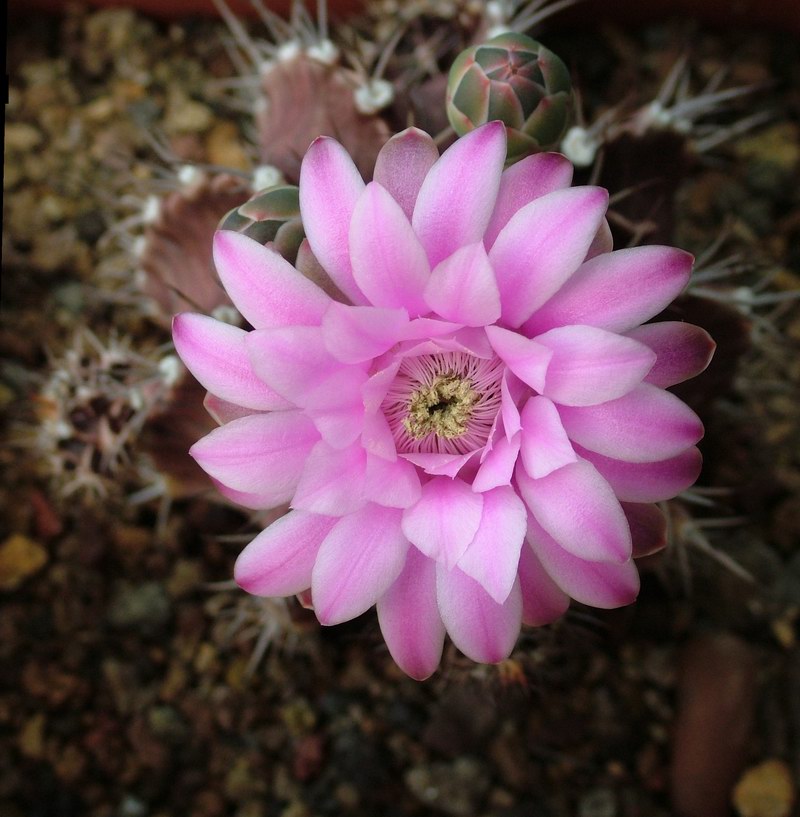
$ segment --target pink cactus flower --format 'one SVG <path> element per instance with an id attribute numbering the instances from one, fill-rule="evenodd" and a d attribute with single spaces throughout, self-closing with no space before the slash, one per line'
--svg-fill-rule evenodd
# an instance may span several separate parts
<path id="1" fill-rule="evenodd" d="M 421 680 L 436 671 L 446 635 L 475 662 L 497 662 L 509 656 L 523 623 L 540 626 L 563 615 L 571 598 L 602 609 L 626 605 L 636 598 L 640 583 L 633 559 L 664 545 L 665 521 L 655 504 L 691 486 L 700 471 L 701 421 L 666 388 L 704 370 L 715 345 L 703 330 L 680 322 L 645 323 L 664 309 L 688 283 L 693 257 L 677 248 L 650 246 L 613 251 L 606 216 L 608 193 L 597 187 L 571 187 L 572 167 L 560 154 L 535 154 L 504 170 L 507 137 L 502 122 L 490 122 L 458 140 L 440 157 L 429 135 L 412 128 L 390 139 L 378 157 L 373 181 L 365 184 L 342 146 L 331 138 L 317 138 L 304 157 L 299 186 L 302 219 L 311 251 L 336 287 L 321 288 L 271 249 L 234 232 L 219 232 L 213 245 L 217 271 L 231 299 L 253 330 L 247 331 L 196 314 L 175 318 L 174 341 L 184 362 L 210 394 L 209 403 L 222 425 L 193 446 L 191 454 L 227 496 L 247 507 L 265 509 L 288 503 L 291 510 L 254 538 L 236 562 L 235 579 L 246 591 L 269 597 L 310 592 L 318 619 L 326 625 L 344 622 L 375 606 L 391 656 L 406 673 Z"/>

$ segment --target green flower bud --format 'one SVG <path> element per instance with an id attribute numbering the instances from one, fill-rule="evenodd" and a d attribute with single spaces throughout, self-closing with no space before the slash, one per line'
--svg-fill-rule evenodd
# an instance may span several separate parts
<path id="1" fill-rule="evenodd" d="M 530 154 L 550 149 L 557 145 L 567 126 L 570 112 L 571 84 L 567 68 L 559 57 L 528 36 L 510 32 L 463 51 L 455 60 L 449 74 L 446 103 L 449 122 L 460 136 L 489 121 L 501 119 L 506 125 L 508 136 L 508 164 L 512 163 Z"/>
<path id="2" fill-rule="evenodd" d="M 275 249 L 285 258 L 293 264 L 304 235 L 300 218 L 299 201 L 299 192 L 297 186 L 281 184 L 268 188 L 257 193 L 245 203 L 227 213 L 220 222 L 219 229 L 240 232 L 263 244 L 273 242 Z"/>

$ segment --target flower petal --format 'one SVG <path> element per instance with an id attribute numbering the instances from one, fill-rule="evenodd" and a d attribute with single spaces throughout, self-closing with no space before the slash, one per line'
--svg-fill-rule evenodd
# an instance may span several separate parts
<path id="1" fill-rule="evenodd" d="M 528 540 L 543 567 L 559 587 L 572 598 L 581 603 L 602 609 L 612 609 L 632 603 L 638 595 L 640 584 L 638 572 L 632 559 L 620 564 L 584 560 L 564 550 L 535 521 L 529 519 Z"/>
<path id="2" fill-rule="evenodd" d="M 628 521 L 631 532 L 633 545 L 633 557 L 638 558 L 651 555 L 663 549 L 667 544 L 667 519 L 656 504 L 622 503 L 622 507 Z"/>
<path id="3" fill-rule="evenodd" d="M 354 280 L 350 260 L 348 238 L 351 219 L 358 199 L 364 188 L 364 183 L 355 165 L 345 149 L 334 139 L 322 136 L 313 141 L 302 161 L 299 186 L 299 199 L 302 223 L 313 254 L 339 289 L 354 303 L 363 304 L 367 301 Z"/>
<path id="4" fill-rule="evenodd" d="M 543 391 L 547 367 L 552 357 L 551 350 L 515 332 L 496 326 L 488 326 L 485 331 L 490 342 L 495 351 L 514 374 L 538 392 Z"/>
<path id="5" fill-rule="evenodd" d="M 418 194 L 427 173 L 439 157 L 439 152 L 431 136 L 418 128 L 410 127 L 390 138 L 378 153 L 373 179 L 387 190 L 399 204 L 409 220 L 411 219 Z"/>
<path id="6" fill-rule="evenodd" d="M 532 479 L 518 466 L 516 477 L 521 495 L 536 520 L 561 547 L 580 558 L 591 561 L 622 562 L 631 557 L 631 535 L 624 513 L 611 487 L 590 463 L 582 460 L 566 465 L 541 479 Z"/>
<path id="7" fill-rule="evenodd" d="M 425 299 L 429 307 L 444 319 L 470 326 L 482 326 L 496 322 L 500 315 L 500 302 L 499 293 L 492 268 L 482 241 L 459 248 L 436 266 L 425 289 Z"/>
<path id="8" fill-rule="evenodd" d="M 613 236 L 607 219 L 604 218 L 587 252 L 585 261 L 605 253 L 609 253 L 613 251 Z"/>
<path id="9" fill-rule="evenodd" d="M 495 207 L 484 237 L 485 246 L 490 249 L 502 229 L 517 212 L 530 202 L 553 191 L 569 187 L 572 181 L 573 171 L 572 165 L 562 154 L 552 153 L 539 153 L 528 156 L 505 170 L 501 177 L 499 190 Z"/>
<path id="10" fill-rule="evenodd" d="M 293 508 L 314 513 L 340 517 L 357 511 L 366 504 L 365 489 L 366 455 L 359 442 L 342 449 L 334 448 L 324 441 L 319 441 L 308 455 L 291 504 Z"/>
<path id="11" fill-rule="evenodd" d="M 483 509 L 479 527 L 474 538 L 458 561 L 457 566 L 478 582 L 497 603 L 501 604 L 508 598 L 516 578 L 520 551 L 527 529 L 527 512 L 524 504 L 511 486 L 504 486 L 483 493 Z"/>
<path id="12" fill-rule="evenodd" d="M 419 192 L 413 214 L 412 223 L 415 232 L 426 251 L 432 267 L 463 246 L 482 239 L 494 208 L 506 155 L 506 130 L 502 122 L 494 121 L 480 127 L 457 140 L 433 166 L 427 175 Z"/>
<path id="13" fill-rule="evenodd" d="M 404 511 L 402 525 L 405 536 L 426 555 L 451 567 L 457 562 L 473 539 L 480 524 L 483 502 L 481 494 L 474 493 L 463 480 L 436 476 L 423 486 L 420 500 L 412 507 Z"/>
<path id="14" fill-rule="evenodd" d="M 649 347 L 630 338 L 590 326 L 573 325 L 553 329 L 535 338 L 535 342 L 549 348 L 553 353 L 546 374 L 543 394 L 559 404 L 573 406 L 588 406 L 606 402 L 625 395 L 641 382 L 654 365 L 657 356 Z"/>
<path id="15" fill-rule="evenodd" d="M 608 201 L 608 191 L 598 187 L 577 187 L 552 192 L 533 201 L 517 212 L 499 234 L 490 251 L 489 257 L 496 276 L 501 298 L 503 321 L 513 327 L 520 327 L 532 313 L 548 300 L 581 265 L 606 212 Z"/>
<path id="16" fill-rule="evenodd" d="M 416 680 L 423 680 L 433 674 L 440 663 L 445 633 L 445 628 L 440 616 L 436 599 L 436 562 L 425 556 L 415 548 L 408 548 L 404 569 L 385 594 L 378 599 L 377 610 L 379 625 L 392 657 L 401 669 Z"/>
<path id="17" fill-rule="evenodd" d="M 403 453 L 402 457 L 421 468 L 428 474 L 446 476 L 451 478 L 455 477 L 468 462 L 477 454 L 477 450 L 463 454 L 439 453 Z"/>
<path id="18" fill-rule="evenodd" d="M 683 290 L 689 280 L 693 258 L 690 254 L 676 248 L 657 246 L 642 246 L 600 255 L 584 263 L 554 296 L 536 312 L 524 327 L 526 334 L 533 336 L 555 327 L 574 324 L 585 324 L 615 332 L 625 332 L 658 314 Z"/>
<path id="19" fill-rule="evenodd" d="M 530 546 L 526 542 L 521 549 L 519 565 L 519 576 L 523 605 L 522 620 L 524 624 L 531 626 L 542 626 L 553 622 L 562 616 L 569 608 L 570 599 L 555 583 L 543 567 Z"/>
<path id="20" fill-rule="evenodd" d="M 224 425 L 232 420 L 251 415 L 259 412 L 252 409 L 245 408 L 240 405 L 223 400 L 210 392 L 207 392 L 204 398 L 203 403 L 205 409 L 218 425 Z"/>
<path id="21" fill-rule="evenodd" d="M 400 340 L 408 323 L 408 315 L 404 309 L 392 309 L 358 306 L 349 306 L 332 301 L 322 321 L 323 338 L 328 351 L 337 359 L 346 363 L 356 363 L 374 359 L 388 350 Z"/>
<path id="22" fill-rule="evenodd" d="M 606 457 L 576 446 L 577 453 L 583 458 L 591 462 L 609 483 L 620 500 L 643 503 L 663 501 L 674 497 L 691 486 L 698 479 L 702 466 L 702 456 L 696 447 L 689 448 L 675 457 L 660 461 L 648 462 L 626 462 Z"/>
<path id="23" fill-rule="evenodd" d="M 301 592 L 310 586 L 313 567 L 320 545 L 339 519 L 298 511 L 291 511 L 274 522 L 251 541 L 235 561 L 234 576 L 237 584 L 249 593 L 261 596 L 289 596 Z"/>
<path id="24" fill-rule="evenodd" d="M 173 319 L 173 338 L 177 352 L 186 366 L 202 386 L 225 401 L 256 410 L 278 410 L 291 407 L 291 403 L 279 395 L 258 378 L 252 366 L 244 343 L 248 333 L 241 329 L 202 315 L 183 313 Z"/>
<path id="25" fill-rule="evenodd" d="M 652 349 L 657 356 L 656 363 L 645 378 L 645 382 L 664 388 L 680 383 L 699 374 L 706 369 L 712 359 L 716 345 L 708 333 L 700 327 L 681 322 L 666 321 L 658 323 L 644 325 L 631 330 L 627 335 Z"/>
<path id="26" fill-rule="evenodd" d="M 520 435 L 516 434 L 510 440 L 503 435 L 493 441 L 492 448 L 488 451 L 475 476 L 472 483 L 472 490 L 476 492 L 485 492 L 501 486 L 510 485 L 520 448 Z"/>
<path id="27" fill-rule="evenodd" d="M 401 458 L 390 461 L 380 457 L 368 455 L 367 459 L 366 480 L 366 493 L 367 499 L 382 506 L 398 508 L 408 508 L 415 504 L 421 497 L 421 483 L 416 469 L 407 461 Z"/>
<path id="28" fill-rule="evenodd" d="M 313 569 L 311 586 L 316 616 L 323 625 L 337 624 L 359 616 L 373 605 L 383 595 L 399 576 L 404 566 L 409 545 L 400 528 L 401 511 L 369 504 L 360 510 L 340 519 L 322 543 Z"/>
<path id="29" fill-rule="evenodd" d="M 385 189 L 375 182 L 370 182 L 357 202 L 350 227 L 349 242 L 354 277 L 371 304 L 382 307 L 405 308 L 413 318 L 429 311 L 422 296 L 430 274 L 430 267 L 424 250 L 400 206 Z"/>
<path id="30" fill-rule="evenodd" d="M 450 637 L 458 649 L 472 660 L 485 663 L 498 663 L 509 656 L 516 642 L 520 630 L 522 610 L 522 602 L 519 582 L 515 582 L 511 592 L 503 604 L 499 604 L 485 591 L 481 585 L 457 567 L 448 570 L 443 564 L 437 564 L 437 597 L 440 614 Z"/>
<path id="31" fill-rule="evenodd" d="M 279 412 L 253 415 L 236 420 L 214 430 L 192 446 L 189 453 L 210 476 L 236 491 L 258 494 L 271 498 L 273 506 L 288 501 L 294 493 L 306 456 L 320 437 L 312 423 L 298 411 Z"/>
<path id="32" fill-rule="evenodd" d="M 605 456 L 632 462 L 647 462 L 667 459 L 696 444 L 703 437 L 703 426 L 697 415 L 676 396 L 649 384 L 642 384 L 622 397 L 596 406 L 582 407 L 559 406 L 559 413 L 569 438 L 582 446 Z"/>
<path id="33" fill-rule="evenodd" d="M 255 328 L 297 325 L 318 325 L 331 299 L 323 290 L 302 275 L 277 252 L 242 234 L 231 231 L 218 231 L 214 237 L 213 248 L 214 262 L 222 284 L 239 312 Z"/>
<path id="34" fill-rule="evenodd" d="M 547 397 L 533 396 L 526 403 L 521 414 L 522 429 L 520 450 L 523 465 L 527 474 L 536 479 L 542 478 L 565 465 L 577 461 L 577 457 L 561 422 L 557 409 Z"/>

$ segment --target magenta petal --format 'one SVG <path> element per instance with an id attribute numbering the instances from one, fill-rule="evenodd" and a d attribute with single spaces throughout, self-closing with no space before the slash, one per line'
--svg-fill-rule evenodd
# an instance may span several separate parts
<path id="1" fill-rule="evenodd" d="M 450 637 L 459 650 L 474 661 L 485 663 L 498 663 L 509 656 L 516 642 L 521 627 L 522 603 L 519 582 L 515 582 L 511 592 L 502 604 L 498 604 L 481 585 L 457 567 L 449 570 L 440 563 L 437 567 L 437 597 L 440 614 Z"/>
<path id="2" fill-rule="evenodd" d="M 507 599 L 515 581 L 520 552 L 527 528 L 527 513 L 524 503 L 510 486 L 504 486 L 483 493 L 483 510 L 479 527 L 474 538 L 458 561 L 457 566 L 478 582 L 497 603 L 501 604 Z"/>
<path id="3" fill-rule="evenodd" d="M 522 622 L 530 626 L 542 626 L 553 622 L 562 616 L 569 608 L 570 599 L 555 583 L 545 570 L 529 545 L 525 544 L 521 550 L 519 565 L 519 577 L 523 603 Z"/>
<path id="4" fill-rule="evenodd" d="M 607 219 L 603 220 L 588 250 L 584 260 L 587 261 L 599 255 L 613 251 L 613 236 L 609 225 Z"/>
<path id="5" fill-rule="evenodd" d="M 418 195 L 412 218 L 414 230 L 426 251 L 432 268 L 460 247 L 482 239 L 494 208 L 506 154 L 506 129 L 500 121 L 494 121 L 480 127 L 457 140 L 432 167 L 424 181 Z"/>
<path id="6" fill-rule="evenodd" d="M 672 498 L 688 488 L 698 479 L 702 466 L 702 456 L 696 447 L 689 448 L 675 457 L 660 461 L 639 463 L 625 462 L 600 455 L 577 446 L 576 450 L 579 455 L 593 464 L 612 487 L 620 500 L 641 503 L 664 501 Z"/>
<path id="7" fill-rule="evenodd" d="M 499 234 L 489 253 L 500 291 L 503 321 L 514 328 L 520 326 L 561 287 L 582 263 L 607 209 L 608 192 L 598 187 L 577 187 L 553 192 L 536 199 L 517 212 Z"/>
<path id="8" fill-rule="evenodd" d="M 248 332 L 203 315 L 183 313 L 173 319 L 173 338 L 177 353 L 190 371 L 202 386 L 225 401 L 256 410 L 272 410 L 289 408 L 292 404 L 275 392 L 256 376 L 250 361 L 245 344 Z"/>
<path id="9" fill-rule="evenodd" d="M 516 213 L 533 200 L 556 190 L 569 187 L 572 181 L 573 167 L 565 157 L 556 153 L 539 153 L 527 157 L 508 168 L 502 173 L 496 204 L 483 241 L 487 249 L 491 248 L 501 230 Z"/>
<path id="10" fill-rule="evenodd" d="M 274 522 L 251 541 L 238 557 L 233 571 L 237 584 L 249 593 L 261 596 L 289 596 L 300 592 L 310 586 L 313 566 L 321 543 L 339 519 L 311 514 L 299 511 L 292 511 Z"/>
<path id="11" fill-rule="evenodd" d="M 392 657 L 401 669 L 416 680 L 423 680 L 431 675 L 438 667 L 442 654 L 445 630 L 438 608 L 436 597 L 436 562 L 425 556 L 415 548 L 409 548 L 402 572 L 383 596 L 378 599 L 377 610 L 379 625 Z"/>
<path id="12" fill-rule="evenodd" d="M 258 494 L 271 498 L 273 506 L 289 500 L 294 492 L 306 457 L 320 436 L 312 423 L 297 410 L 273 413 L 257 414 L 236 420 L 212 431 L 192 446 L 190 453 L 208 475 L 236 491 Z"/>
<path id="13" fill-rule="evenodd" d="M 408 315 L 404 309 L 393 309 L 359 306 L 349 306 L 332 301 L 322 321 L 323 337 L 328 351 L 337 359 L 346 363 L 356 363 L 373 359 L 381 355 L 397 343 L 408 324 Z"/>
<path id="14" fill-rule="evenodd" d="M 415 504 L 421 498 L 421 484 L 416 468 L 404 459 L 398 458 L 393 461 L 389 461 L 380 457 L 368 455 L 366 473 L 366 493 L 367 499 L 382 506 L 398 508 L 408 508 Z"/>
<path id="15" fill-rule="evenodd" d="M 596 406 L 582 407 L 559 406 L 559 412 L 564 426 L 571 440 L 604 456 L 631 462 L 648 462 L 671 458 L 698 442 L 703 437 L 703 426 L 697 415 L 676 396 L 649 384 L 641 384 L 623 397 Z"/>
<path id="16" fill-rule="evenodd" d="M 667 519 L 656 504 L 622 503 L 622 507 L 628 521 L 631 532 L 633 545 L 633 557 L 638 558 L 651 555 L 663 549 L 667 544 Z"/>
<path id="17" fill-rule="evenodd" d="M 486 330 L 487 337 L 496 352 L 514 374 L 538 392 L 543 391 L 547 368 L 552 357 L 551 350 L 515 332 L 496 326 L 488 326 Z"/>
<path id="18" fill-rule="evenodd" d="M 284 327 L 273 329 L 256 330 L 246 334 L 245 344 L 254 373 L 279 394 L 302 406 L 305 394 L 346 368 L 327 351 L 323 340 L 322 329 L 318 327 Z"/>
<path id="19" fill-rule="evenodd" d="M 516 434 L 509 440 L 506 436 L 501 436 L 494 440 L 491 448 L 486 454 L 472 482 L 472 490 L 476 492 L 485 492 L 501 486 L 510 485 L 520 448 L 520 435 Z"/>
<path id="20" fill-rule="evenodd" d="M 321 136 L 310 145 L 302 162 L 299 186 L 299 199 L 302 223 L 313 254 L 339 289 L 354 303 L 361 304 L 366 302 L 353 277 L 349 254 L 348 236 L 351 219 L 358 199 L 364 188 L 364 183 L 347 151 L 334 139 Z"/>
<path id="21" fill-rule="evenodd" d="M 546 374 L 543 394 L 559 404 L 573 406 L 588 406 L 606 402 L 625 395 L 641 382 L 654 365 L 657 356 L 649 347 L 630 338 L 590 326 L 574 325 L 553 329 L 535 338 L 536 343 L 543 345 L 553 352 Z"/>
<path id="22" fill-rule="evenodd" d="M 565 549 L 579 558 L 592 561 L 623 562 L 631 557 L 631 535 L 624 513 L 611 487 L 590 463 L 583 460 L 566 465 L 541 479 L 532 479 L 518 466 L 516 476 L 521 495 L 537 522 Z"/>
<path id="23" fill-rule="evenodd" d="M 430 134 L 412 126 L 397 134 L 387 141 L 378 154 L 374 174 L 374 180 L 387 190 L 401 207 L 410 221 L 418 194 L 427 173 L 439 157 L 439 152 Z"/>
<path id="24" fill-rule="evenodd" d="M 676 248 L 657 246 L 642 246 L 600 255 L 584 263 L 554 296 L 536 312 L 524 326 L 526 334 L 533 336 L 555 327 L 574 324 L 585 324 L 615 332 L 625 332 L 658 314 L 684 289 L 690 277 L 693 258 L 690 254 Z"/>
<path id="25" fill-rule="evenodd" d="M 482 495 L 473 492 L 463 480 L 437 476 L 423 486 L 420 500 L 412 507 L 404 511 L 402 526 L 406 537 L 426 555 L 451 567 L 458 561 L 474 537 L 479 527 L 483 505 Z"/>
<path id="26" fill-rule="evenodd" d="M 700 327 L 680 322 L 668 321 L 640 326 L 628 332 L 627 336 L 636 340 L 652 349 L 657 356 L 656 363 L 645 378 L 646 382 L 664 388 L 680 383 L 704 371 L 712 359 L 716 345 L 708 333 Z"/>
<path id="27" fill-rule="evenodd" d="M 522 431 L 520 451 L 525 472 L 535 479 L 542 478 L 565 465 L 577 461 L 577 457 L 562 424 L 556 407 L 547 397 L 533 396 L 527 402 L 521 414 Z"/>
<path id="28" fill-rule="evenodd" d="M 584 560 L 564 550 L 534 520 L 529 519 L 528 540 L 542 566 L 561 589 L 572 598 L 584 604 L 603 609 L 612 609 L 632 603 L 638 595 L 640 585 L 638 572 L 632 559 L 620 564 Z"/>
<path id="29" fill-rule="evenodd" d="M 430 267 L 424 250 L 400 206 L 385 189 L 375 182 L 371 182 L 364 190 L 356 205 L 349 231 L 349 242 L 354 278 L 372 305 L 383 307 L 407 309 L 412 318 L 429 312 L 422 295 L 430 275 Z"/>
<path id="30" fill-rule="evenodd" d="M 213 250 L 215 266 L 224 287 L 237 309 L 254 328 L 262 328 L 293 325 L 318 325 L 331 299 L 325 292 L 301 274 L 277 252 L 242 234 L 230 231 L 218 231 L 214 237 Z"/>
<path id="31" fill-rule="evenodd" d="M 334 516 L 344 516 L 358 510 L 366 503 L 365 490 L 366 454 L 359 442 L 343 449 L 334 448 L 324 441 L 320 441 L 311 451 L 306 460 L 304 468 L 291 504 L 293 508 L 319 514 Z"/>
<path id="32" fill-rule="evenodd" d="M 400 527 L 401 511 L 369 504 L 360 510 L 340 519 L 322 543 L 313 569 L 311 587 L 315 611 L 320 623 L 327 625 L 337 624 L 359 616 L 371 607 L 389 588 L 399 576 L 403 568 L 409 547 Z"/>
<path id="33" fill-rule="evenodd" d="M 444 319 L 470 326 L 482 326 L 496 322 L 500 315 L 500 302 L 499 293 L 492 268 L 482 241 L 460 248 L 437 265 L 432 272 L 425 291 L 425 299 L 429 307 Z"/>

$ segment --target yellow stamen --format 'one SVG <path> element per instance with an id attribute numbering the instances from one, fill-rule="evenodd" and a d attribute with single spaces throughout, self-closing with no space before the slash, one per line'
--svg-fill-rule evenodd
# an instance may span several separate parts
<path id="1" fill-rule="evenodd" d="M 411 395 L 408 405 L 408 414 L 402 422 L 408 434 L 418 440 L 432 433 L 444 438 L 451 439 L 458 437 L 466 431 L 473 407 L 481 395 L 472 388 L 472 382 L 451 372 L 439 375 L 430 385 L 421 387 Z"/>

